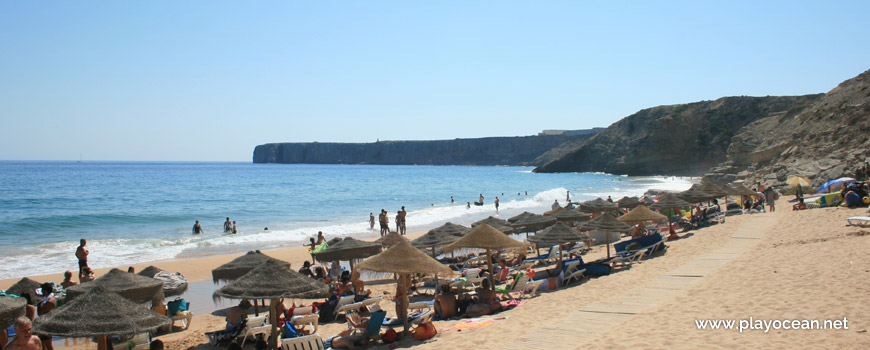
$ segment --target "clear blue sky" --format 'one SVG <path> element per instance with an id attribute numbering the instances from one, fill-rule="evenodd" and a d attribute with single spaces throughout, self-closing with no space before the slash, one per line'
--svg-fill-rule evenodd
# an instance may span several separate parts
<path id="1" fill-rule="evenodd" d="M 606 126 L 643 108 L 735 96 L 794 95 L 824 92 L 870 68 L 870 2 L 652 1 L 183 1 L 1 1 L 0 16 L 0 159 L 18 160 L 140 160 L 250 161 L 255 145 L 274 142 L 368 142 L 404 139 L 416 140 L 531 135 L 543 129 L 579 129 Z"/>

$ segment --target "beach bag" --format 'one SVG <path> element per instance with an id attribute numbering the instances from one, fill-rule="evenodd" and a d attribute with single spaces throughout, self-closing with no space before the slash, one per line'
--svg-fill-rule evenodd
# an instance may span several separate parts
<path id="1" fill-rule="evenodd" d="M 392 343 L 396 341 L 398 339 L 398 335 L 396 331 L 392 329 L 388 329 L 385 333 L 381 335 L 381 340 L 386 344 Z"/>
<path id="2" fill-rule="evenodd" d="M 284 325 L 284 334 L 283 338 L 295 338 L 299 336 L 298 330 L 296 329 L 292 323 L 293 322 L 286 322 Z"/>
<path id="3" fill-rule="evenodd" d="M 437 330 L 432 322 L 421 323 L 415 330 L 414 333 L 414 339 L 421 341 L 429 339 L 433 337 L 437 334 Z"/>
<path id="4" fill-rule="evenodd" d="M 175 316 L 178 312 L 183 311 L 187 311 L 189 307 L 189 303 L 182 298 L 178 298 L 174 300 L 167 303 L 168 312 L 170 316 Z"/>

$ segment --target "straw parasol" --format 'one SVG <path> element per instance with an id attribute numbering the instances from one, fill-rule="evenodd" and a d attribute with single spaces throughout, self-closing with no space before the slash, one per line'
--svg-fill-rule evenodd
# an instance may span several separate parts
<path id="1" fill-rule="evenodd" d="M 729 194 L 726 189 L 711 182 L 704 182 L 700 185 L 699 189 L 709 194 L 714 198 L 719 198 L 727 196 Z"/>
<path id="2" fill-rule="evenodd" d="M 655 209 L 677 209 L 691 205 L 687 202 L 682 200 L 676 196 L 672 194 L 668 193 L 658 198 L 657 202 L 653 203 L 648 207 Z M 668 220 L 669 226 L 669 230 L 671 231 L 671 235 L 669 235 L 668 239 L 671 240 L 678 238 L 678 237 L 671 227 L 671 219 L 669 216 Z"/>
<path id="3" fill-rule="evenodd" d="M 611 215 L 607 214 L 603 214 L 593 220 L 583 223 L 582 227 L 589 229 L 593 229 L 608 232 L 628 232 L 632 227 L 619 221 Z M 609 235 L 606 235 L 607 253 L 607 258 L 610 259 L 610 239 Z"/>
<path id="4" fill-rule="evenodd" d="M 576 242 L 589 240 L 590 238 L 587 234 L 571 228 L 560 222 L 557 223 L 541 231 L 528 240 L 532 242 L 548 245 L 559 244 L 559 264 L 561 267 L 562 259 L 562 248 L 561 244 L 569 242 Z"/>
<path id="5" fill-rule="evenodd" d="M 18 298 L 6 296 L 0 296 L 0 329 L 5 329 L 14 323 L 14 320 L 19 317 L 25 315 L 26 309 L 26 300 L 23 298 Z"/>
<path id="6" fill-rule="evenodd" d="M 508 219 L 507 220 L 508 222 L 512 224 L 527 217 L 531 215 L 535 215 L 533 213 L 526 211 L 522 213 Z"/>
<path id="7" fill-rule="evenodd" d="M 618 209 L 617 204 L 603 199 L 602 200 L 600 197 L 593 200 L 586 201 L 579 204 L 579 208 L 584 211 L 594 213 L 606 211 L 613 211 Z"/>
<path id="8" fill-rule="evenodd" d="M 6 289 L 5 293 L 10 294 L 19 295 L 19 296 L 23 293 L 28 293 L 34 295 L 35 290 L 41 287 L 40 283 L 26 277 L 25 277 Z M 36 299 L 32 297 L 32 302 L 35 306 Z"/>
<path id="9" fill-rule="evenodd" d="M 735 186 L 735 188 L 739 193 L 739 195 L 744 196 L 757 196 L 758 194 L 759 193 L 748 188 L 742 184 L 738 184 L 740 185 Z"/>
<path id="10" fill-rule="evenodd" d="M 492 279 L 492 250 L 496 250 L 510 248 L 521 248 L 526 246 L 522 243 L 508 236 L 489 225 L 484 224 L 477 227 L 457 241 L 445 247 L 445 251 L 451 251 L 463 248 L 477 248 L 486 250 L 488 270 L 491 272 L 489 277 L 490 281 L 490 285 L 493 291 L 495 286 Z"/>
<path id="11" fill-rule="evenodd" d="M 494 216 L 490 216 L 485 219 L 476 222 L 471 225 L 472 229 L 483 224 L 487 224 L 501 231 L 506 234 L 510 235 L 510 234 L 514 233 L 514 229 L 510 226 L 511 224 L 509 221 L 493 217 Z"/>
<path id="12" fill-rule="evenodd" d="M 279 298 L 316 298 L 326 296 L 329 288 L 326 284 L 291 270 L 287 264 L 278 260 L 272 259 L 266 261 L 243 276 L 222 287 L 213 293 L 213 299 L 217 300 L 221 298 L 238 299 L 271 299 L 270 306 L 270 313 L 272 328 L 271 348 L 275 347 L 277 331 L 277 304 Z"/>
<path id="13" fill-rule="evenodd" d="M 407 333 L 409 326 L 407 318 L 408 292 L 404 289 L 411 274 L 435 274 L 450 275 L 453 271 L 447 267 L 418 249 L 413 247 L 408 241 L 400 241 L 396 244 L 379 254 L 369 258 L 357 265 L 357 269 L 379 272 L 395 273 L 400 275 L 398 283 L 403 296 L 402 300 L 398 301 L 403 304 L 404 315 L 397 315 L 397 317 L 402 317 L 404 321 L 404 331 Z"/>
<path id="14" fill-rule="evenodd" d="M 375 242 L 380 244 L 384 247 L 388 248 L 392 246 L 401 242 L 409 242 L 408 239 L 396 232 L 392 232 L 383 236 L 375 241 Z"/>
<path id="15" fill-rule="evenodd" d="M 78 298 L 96 287 L 101 286 L 111 292 L 116 293 L 136 303 L 156 302 L 160 302 L 164 299 L 163 288 L 163 281 L 131 273 L 117 269 L 112 269 L 107 273 L 94 281 L 73 286 L 67 289 L 66 298 L 67 302 Z"/>
<path id="16" fill-rule="evenodd" d="M 381 252 L 382 248 L 381 244 L 373 242 L 367 242 L 355 239 L 351 237 L 347 237 L 334 243 L 330 243 L 329 247 L 320 252 L 315 254 L 316 260 L 325 262 L 332 261 L 349 261 L 352 271 L 354 266 L 354 260 L 366 258 L 377 254 Z"/>
<path id="17" fill-rule="evenodd" d="M 641 223 L 645 221 L 660 221 L 668 218 L 666 216 L 655 212 L 649 209 L 645 205 L 640 205 L 628 213 L 616 219 L 627 224 L 634 224 Z"/>
<path id="18" fill-rule="evenodd" d="M 268 260 L 276 260 L 289 265 L 288 263 L 275 259 L 258 251 L 249 251 L 248 253 L 235 259 L 212 270 L 213 282 L 217 283 L 220 281 L 231 281 L 237 279 Z"/>
<path id="19" fill-rule="evenodd" d="M 535 214 L 531 214 L 520 220 L 513 223 L 512 226 L 516 232 L 534 232 L 550 226 L 555 223 L 558 219 L 553 216 L 548 216 Z"/>
<path id="20" fill-rule="evenodd" d="M 447 245 L 454 242 L 463 236 L 463 234 L 471 230 L 469 227 L 468 231 L 462 230 L 452 230 L 442 229 L 440 230 L 436 228 L 417 238 L 410 242 L 412 246 L 421 249 L 428 248 L 432 248 L 432 256 L 436 257 L 435 247 Z"/>
<path id="21" fill-rule="evenodd" d="M 188 288 L 188 281 L 179 273 L 171 273 L 151 265 L 139 272 L 138 275 L 146 277 L 154 278 L 163 282 L 163 291 L 165 297 L 183 294 Z"/>
<path id="22" fill-rule="evenodd" d="M 591 213 L 588 213 L 578 210 L 561 208 L 561 207 L 556 210 L 552 211 L 552 213 L 548 215 L 545 212 L 544 216 L 550 216 L 554 217 L 559 221 L 582 221 L 589 220 L 591 216 Z"/>
<path id="23" fill-rule="evenodd" d="M 33 324 L 33 332 L 44 335 L 67 337 L 89 337 L 98 336 L 102 342 L 105 335 L 124 335 L 141 333 L 170 325 L 172 322 L 170 318 L 156 313 L 117 294 L 108 291 L 105 287 L 97 285 L 86 293 L 51 312 L 37 318 Z"/>
<path id="24" fill-rule="evenodd" d="M 677 193 L 677 197 L 687 202 L 697 203 L 714 198 L 714 196 L 700 189 L 699 185 L 695 184 L 687 190 L 682 192 Z"/>
<path id="25" fill-rule="evenodd" d="M 642 204 L 642 203 L 638 197 L 630 197 L 626 196 L 616 201 L 618 207 L 621 208 L 627 208 L 629 209 L 634 208 Z"/>

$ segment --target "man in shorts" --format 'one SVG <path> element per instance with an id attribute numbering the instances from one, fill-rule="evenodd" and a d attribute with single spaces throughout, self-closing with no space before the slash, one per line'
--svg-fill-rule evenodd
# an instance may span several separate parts
<path id="1" fill-rule="evenodd" d="M 81 276 L 83 268 L 88 267 L 87 260 L 89 252 L 85 247 L 87 243 L 83 237 L 80 241 L 80 246 L 77 247 L 75 254 L 78 260 L 79 272 L 79 276 Z"/>

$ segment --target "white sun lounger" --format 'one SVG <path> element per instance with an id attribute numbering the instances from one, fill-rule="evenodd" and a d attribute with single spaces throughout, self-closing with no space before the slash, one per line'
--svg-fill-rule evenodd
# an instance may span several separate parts
<path id="1" fill-rule="evenodd" d="M 862 226 L 870 224 L 870 216 L 853 216 L 855 217 L 850 217 L 846 218 L 846 220 L 850 226 Z"/>

